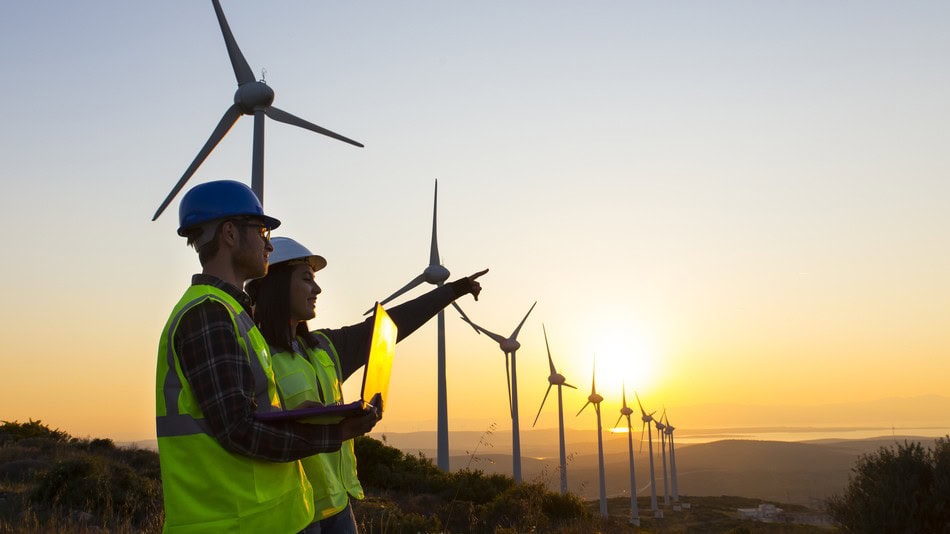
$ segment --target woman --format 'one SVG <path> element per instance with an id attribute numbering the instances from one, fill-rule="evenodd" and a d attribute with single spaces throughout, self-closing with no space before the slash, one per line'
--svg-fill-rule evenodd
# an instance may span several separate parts
<path id="1" fill-rule="evenodd" d="M 255 321 L 271 348 L 275 378 L 284 409 L 293 409 L 309 403 L 330 404 L 343 403 L 340 385 L 354 372 L 366 363 L 372 328 L 370 320 L 338 329 L 308 330 L 307 321 L 315 317 L 315 301 L 321 290 L 313 275 L 326 265 L 326 260 L 290 238 L 274 237 L 268 275 L 249 284 L 248 291 L 255 302 L 254 315 Z M 363 492 L 357 477 L 353 440 L 347 440 L 337 452 L 320 454 L 301 460 L 313 488 L 315 514 L 313 523 L 307 532 L 356 533 L 357 529 L 349 498 L 363 499 Z M 486 270 L 437 288 L 413 300 L 387 310 L 398 328 L 397 342 L 412 333 L 454 300 L 470 292 L 477 300 L 481 288 L 477 280 Z"/>

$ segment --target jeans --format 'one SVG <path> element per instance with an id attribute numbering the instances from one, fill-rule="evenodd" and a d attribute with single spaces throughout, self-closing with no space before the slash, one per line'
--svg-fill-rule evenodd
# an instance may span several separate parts
<path id="1" fill-rule="evenodd" d="M 313 522 L 298 534 L 358 534 L 358 531 L 354 515 L 349 501 L 345 509 L 334 515 L 322 520 Z"/>

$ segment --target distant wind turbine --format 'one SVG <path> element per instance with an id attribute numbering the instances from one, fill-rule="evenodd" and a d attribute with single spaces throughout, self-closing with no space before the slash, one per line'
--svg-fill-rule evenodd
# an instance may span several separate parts
<path id="1" fill-rule="evenodd" d="M 542 324 L 549 363 L 550 373 L 548 378 L 549 384 L 536 417 L 532 426 L 535 426 L 539 417 L 552 386 L 557 386 L 558 402 L 559 437 L 560 453 L 560 490 L 561 494 L 566 494 L 568 490 L 567 484 L 566 465 L 566 457 L 563 410 L 562 393 L 562 386 L 564 386 L 576 389 L 576 387 L 566 383 L 566 378 L 562 375 L 558 373 L 553 362 L 544 325 Z"/>
<path id="2" fill-rule="evenodd" d="M 234 103 L 227 109 L 205 144 L 177 183 L 153 216 L 153 221 L 159 217 L 207 157 L 227 133 L 241 115 L 254 115 L 252 166 L 252 189 L 262 203 L 263 200 L 264 120 L 265 116 L 277 121 L 307 129 L 362 148 L 362 144 L 293 115 L 273 106 L 274 92 L 263 80 L 257 82 L 250 67 L 237 44 L 218 0 L 211 0 L 224 38 L 228 53 L 238 84 L 234 97 Z"/>
<path id="3" fill-rule="evenodd" d="M 516 482 L 522 482 L 520 439 L 520 428 L 518 402 L 516 352 L 521 346 L 517 339 L 519 333 L 526 320 L 536 305 L 536 300 L 522 320 L 509 337 L 505 337 L 487 330 L 473 322 L 463 312 L 460 317 L 472 326 L 477 332 L 485 334 L 498 343 L 501 350 L 506 354 L 506 374 L 508 378 L 509 408 L 512 421 L 512 444 L 513 466 L 513 477 Z M 461 312 L 461 308 L 455 308 Z"/>
<path id="4" fill-rule="evenodd" d="M 634 459 L 632 440 L 632 424 L 631 417 L 633 410 L 626 404 L 625 389 L 625 382 L 623 385 L 623 404 L 620 411 L 621 415 L 614 427 L 618 426 L 622 418 L 626 417 L 627 421 L 628 433 L 629 469 L 630 479 L 631 501 L 631 513 L 630 524 L 636 526 L 640 526 L 640 520 L 637 499 L 637 490 L 635 478 Z"/>
<path id="5" fill-rule="evenodd" d="M 663 518 L 662 512 L 659 508 L 657 503 L 656 488 L 656 482 L 652 442 L 652 427 L 650 424 L 653 420 L 653 415 L 656 411 L 647 414 L 643 407 L 638 395 L 635 393 L 641 413 L 642 426 L 641 431 L 641 444 L 640 448 L 642 452 L 642 435 L 644 426 L 648 433 L 649 456 L 651 488 L 651 508 L 654 513 L 654 518 Z"/>
<path id="6" fill-rule="evenodd" d="M 595 374 L 596 372 L 596 356 L 593 363 L 592 379 L 592 389 L 587 401 L 578 413 L 578 417 L 588 405 L 593 404 L 596 413 L 597 421 L 598 452 L 599 468 L 599 485 L 600 513 L 603 518 L 607 518 L 608 514 L 606 498 L 605 471 L 604 464 L 603 441 L 600 405 L 604 398 L 596 392 Z"/>
<path id="7" fill-rule="evenodd" d="M 654 419 L 654 423 L 656 426 L 661 443 L 661 451 L 663 474 L 664 502 L 664 507 L 668 507 L 670 504 L 670 497 L 668 483 L 666 452 L 666 440 L 665 425 L 662 421 L 666 414 L 665 407 L 660 419 Z"/>
<path id="8" fill-rule="evenodd" d="M 665 431 L 668 436 L 669 449 L 670 457 L 671 475 L 673 499 L 673 509 L 677 511 L 680 507 L 677 480 L 677 474 L 675 458 L 675 450 L 673 433 L 675 429 L 670 423 L 667 416 L 665 419 L 666 427 Z"/>
<path id="9" fill-rule="evenodd" d="M 446 374 L 445 321 L 444 311 L 440 310 L 437 315 L 437 393 L 438 397 L 437 416 L 437 466 L 444 471 L 449 471 L 449 452 Z M 450 271 L 441 264 L 437 240 L 437 203 L 438 183 L 436 179 L 435 186 L 429 264 L 422 272 L 407 284 L 379 303 L 385 304 L 416 287 L 424 282 L 438 286 L 443 285 L 450 275 Z"/>

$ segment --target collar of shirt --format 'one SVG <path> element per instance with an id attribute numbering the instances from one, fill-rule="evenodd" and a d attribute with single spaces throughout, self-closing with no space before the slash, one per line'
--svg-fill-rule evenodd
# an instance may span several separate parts
<path id="1" fill-rule="evenodd" d="M 253 309 L 250 297 L 244 291 L 225 281 L 215 276 L 207 274 L 194 274 L 192 280 L 192 285 L 209 285 L 225 292 L 236 300 L 249 312 Z"/>

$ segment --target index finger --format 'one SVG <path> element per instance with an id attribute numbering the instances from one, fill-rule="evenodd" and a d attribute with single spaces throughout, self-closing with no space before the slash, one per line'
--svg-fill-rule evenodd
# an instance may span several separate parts
<path id="1" fill-rule="evenodd" d="M 484 270 L 476 273 L 467 277 L 471 280 L 474 280 L 490 271 L 487 268 Z"/>

